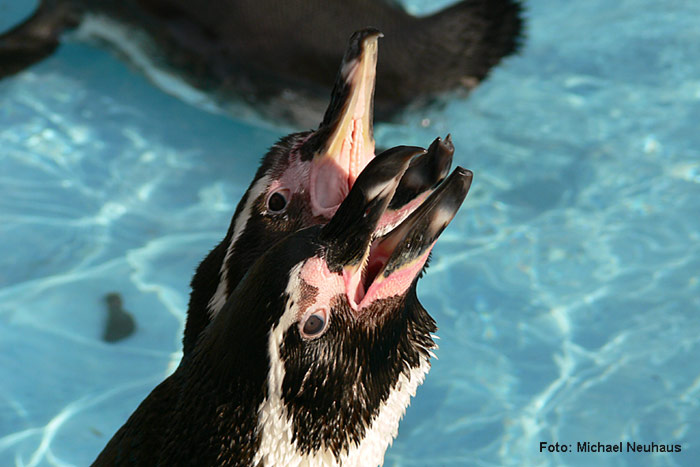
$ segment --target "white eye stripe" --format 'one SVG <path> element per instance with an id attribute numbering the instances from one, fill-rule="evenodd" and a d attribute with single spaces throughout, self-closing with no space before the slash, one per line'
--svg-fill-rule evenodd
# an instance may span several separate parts
<path id="1" fill-rule="evenodd" d="M 261 444 L 254 460 L 254 465 L 264 460 L 266 465 L 286 465 L 288 462 L 281 462 L 276 456 L 289 460 L 286 456 L 292 456 L 295 450 L 292 440 L 292 424 L 285 405 L 282 400 L 282 384 L 285 374 L 284 363 L 280 355 L 280 350 L 284 336 L 289 328 L 295 324 L 297 317 L 296 311 L 301 287 L 299 275 L 303 264 L 302 262 L 291 269 L 288 284 L 285 292 L 289 298 L 286 303 L 285 309 L 277 324 L 269 333 L 268 342 L 269 371 L 267 380 L 268 394 L 258 410 L 258 426 L 261 433 Z"/>
<path id="2" fill-rule="evenodd" d="M 228 262 L 234 250 L 235 245 L 245 228 L 253 210 L 253 206 L 256 201 L 267 189 L 271 181 L 270 176 L 262 176 L 249 190 L 248 197 L 244 206 L 234 225 L 234 229 L 231 241 L 227 247 L 225 257 L 220 269 L 220 278 L 215 292 L 209 301 L 208 306 L 209 317 L 213 318 L 222 309 L 228 298 L 228 288 L 227 284 L 228 274 Z"/>

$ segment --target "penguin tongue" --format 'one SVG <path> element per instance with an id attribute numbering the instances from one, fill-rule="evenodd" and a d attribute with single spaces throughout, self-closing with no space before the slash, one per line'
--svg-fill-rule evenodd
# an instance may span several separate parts
<path id="1" fill-rule="evenodd" d="M 376 72 L 378 38 L 382 35 L 376 29 L 368 28 L 354 33 L 346 50 L 331 96 L 331 101 L 318 130 L 302 145 L 302 153 L 312 154 L 313 160 L 310 177 L 310 194 L 312 215 L 330 218 L 349 192 L 356 179 L 374 156 L 375 144 L 373 136 L 373 102 Z"/>

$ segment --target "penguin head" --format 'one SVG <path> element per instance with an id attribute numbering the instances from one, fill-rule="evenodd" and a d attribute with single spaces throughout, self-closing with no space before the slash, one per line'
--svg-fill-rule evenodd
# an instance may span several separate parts
<path id="1" fill-rule="evenodd" d="M 209 362 L 196 361 L 194 367 L 200 371 L 207 367 L 215 368 L 212 379 L 226 381 L 226 387 L 236 387 L 237 398 L 247 388 L 256 401 L 249 411 L 255 419 L 255 465 L 287 465 L 308 460 L 313 465 L 378 465 L 398 428 L 398 423 L 429 368 L 429 357 L 434 344 L 430 334 L 437 330 L 434 321 L 417 300 L 415 285 L 436 239 L 457 212 L 470 186 L 471 172 L 458 168 L 398 226 L 382 225 L 382 219 L 417 148 L 399 146 L 372 159 L 326 226 L 313 226 L 290 235 L 266 252 L 251 268 L 223 310 L 208 327 L 196 353 Z"/>
<path id="2" fill-rule="evenodd" d="M 372 113 L 377 57 L 377 42 L 381 34 L 373 28 L 355 32 L 351 38 L 332 92 L 330 103 L 318 130 L 288 135 L 274 145 L 264 158 L 234 217 L 232 228 L 252 236 L 255 241 L 245 242 L 249 246 L 257 243 L 265 250 L 274 244 L 265 237 L 279 238 L 308 226 L 328 222 L 350 190 L 359 174 L 374 156 L 375 148 L 372 123 Z"/>
<path id="3" fill-rule="evenodd" d="M 235 211 L 227 236 L 199 267 L 192 281 L 192 291 L 184 339 L 184 354 L 188 355 L 201 332 L 227 301 L 238 283 L 256 259 L 286 235 L 310 226 L 328 223 L 350 191 L 360 173 L 376 155 L 373 134 L 373 103 L 379 30 L 365 29 L 355 33 L 351 38 L 335 83 L 328 108 L 317 130 L 288 135 L 271 148 L 264 157 L 254 178 Z M 412 161 L 396 191 L 396 195 L 384 215 L 384 226 L 395 225 L 415 208 L 448 173 L 454 149 L 448 136 L 444 142 L 439 137 L 424 155 Z"/>

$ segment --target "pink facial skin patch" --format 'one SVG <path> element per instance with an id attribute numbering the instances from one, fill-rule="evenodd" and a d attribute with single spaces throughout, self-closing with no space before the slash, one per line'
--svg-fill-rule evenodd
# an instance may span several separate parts
<path id="1" fill-rule="evenodd" d="M 315 257 L 308 260 L 304 265 L 299 274 L 300 279 L 319 290 L 313 305 L 315 307 L 327 307 L 329 310 L 333 298 L 340 294 L 345 293 L 345 289 L 342 278 L 337 274 L 331 272 L 328 267 L 324 259 Z M 307 309 L 300 310 L 300 315 L 296 318 L 301 319 L 302 315 Z"/>

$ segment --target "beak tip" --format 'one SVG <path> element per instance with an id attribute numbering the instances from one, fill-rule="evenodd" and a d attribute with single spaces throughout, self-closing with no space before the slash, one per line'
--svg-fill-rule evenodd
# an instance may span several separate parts
<path id="1" fill-rule="evenodd" d="M 458 190 L 463 193 L 462 200 L 469 191 L 471 187 L 473 179 L 473 172 L 460 166 L 455 168 L 452 176 L 459 179 L 460 181 Z"/>
<path id="2" fill-rule="evenodd" d="M 357 31 L 352 35 L 349 41 L 349 46 L 343 61 L 347 63 L 351 62 L 361 56 L 362 56 L 365 51 L 377 50 L 378 39 L 385 36 L 377 29 L 372 27 L 368 27 Z"/>
<path id="3" fill-rule="evenodd" d="M 358 41 L 364 43 L 376 40 L 380 38 L 384 37 L 384 35 L 379 29 L 372 27 L 367 27 L 357 31 L 353 35 L 353 39 Z"/>
<path id="4" fill-rule="evenodd" d="M 448 134 L 444 140 L 440 143 L 441 145 L 446 151 L 454 153 L 455 149 L 450 134 Z"/>
<path id="5" fill-rule="evenodd" d="M 464 167 L 458 166 L 455 170 L 456 170 L 456 172 L 462 176 L 469 178 L 473 178 L 473 173 L 471 170 L 463 168 Z"/>

